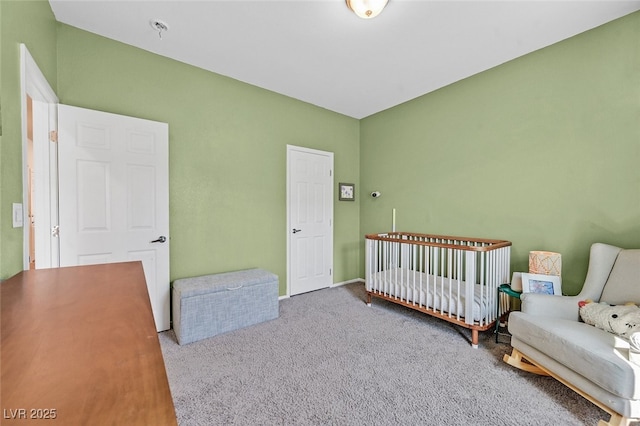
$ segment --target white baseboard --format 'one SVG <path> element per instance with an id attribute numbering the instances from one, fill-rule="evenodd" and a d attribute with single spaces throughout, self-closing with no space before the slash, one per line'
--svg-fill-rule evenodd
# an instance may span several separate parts
<path id="1" fill-rule="evenodd" d="M 358 278 L 354 279 L 342 282 L 332 284 L 330 287 L 331 288 L 337 287 L 348 284 L 359 282 L 363 283 L 366 281 L 362 278 Z"/>
<path id="2" fill-rule="evenodd" d="M 359 282 L 364 284 L 365 280 L 361 278 L 355 278 L 357 279 L 348 280 L 343 282 L 335 283 L 329 286 L 329 288 L 332 288 L 342 286 L 348 284 L 355 283 Z M 283 295 L 279 297 L 278 301 L 290 298 L 290 296 L 288 295 Z"/>

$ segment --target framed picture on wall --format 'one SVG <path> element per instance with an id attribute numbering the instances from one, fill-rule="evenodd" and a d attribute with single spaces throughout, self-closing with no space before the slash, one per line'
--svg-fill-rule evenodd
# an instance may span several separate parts
<path id="1" fill-rule="evenodd" d="M 523 293 L 533 293 L 555 295 L 562 296 L 561 287 L 561 280 L 560 276 L 526 273 L 521 273 L 522 285 L 522 289 Z"/>
<path id="2" fill-rule="evenodd" d="M 351 183 L 339 183 L 339 200 L 342 201 L 354 201 L 355 199 L 355 185 Z"/>

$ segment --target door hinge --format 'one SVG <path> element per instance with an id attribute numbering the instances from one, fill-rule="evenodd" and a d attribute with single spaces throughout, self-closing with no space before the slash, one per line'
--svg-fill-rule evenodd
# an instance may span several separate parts
<path id="1" fill-rule="evenodd" d="M 330 268 L 329 273 L 330 277 L 332 274 L 332 268 Z"/>
<path id="2" fill-rule="evenodd" d="M 52 131 L 50 131 L 50 142 L 57 143 L 58 141 L 58 132 L 54 130 Z"/>
<path id="3" fill-rule="evenodd" d="M 60 226 L 56 225 L 52 227 L 51 231 L 52 237 L 58 237 L 59 235 L 59 227 Z"/>

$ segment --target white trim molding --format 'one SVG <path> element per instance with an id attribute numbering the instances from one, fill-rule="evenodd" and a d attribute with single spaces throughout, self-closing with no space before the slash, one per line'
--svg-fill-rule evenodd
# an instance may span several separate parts
<path id="1" fill-rule="evenodd" d="M 332 284 L 330 287 L 331 288 L 337 287 L 349 284 L 356 283 L 360 283 L 364 284 L 365 282 L 366 281 L 362 278 L 356 278 L 354 279 L 345 281 L 337 283 Z"/>
<path id="2" fill-rule="evenodd" d="M 29 190 L 28 185 L 28 167 L 27 148 L 28 144 L 27 125 L 27 96 L 36 101 L 50 105 L 47 118 L 49 130 L 55 130 L 56 123 L 55 108 L 59 101 L 58 97 L 51 87 L 29 51 L 25 44 L 20 44 L 21 107 L 22 154 L 23 204 L 23 269 L 29 269 L 29 253 L 30 231 L 28 215 Z M 41 153 L 46 155 L 46 161 L 40 165 L 47 169 L 42 171 L 44 178 L 39 184 L 48 191 L 52 182 L 50 177 L 57 174 L 57 170 L 51 170 L 50 166 L 56 166 L 55 161 L 51 161 L 50 153 L 46 150 Z M 39 241 L 45 241 L 47 247 L 54 247 L 53 238 L 48 230 L 40 236 Z M 52 218 L 58 213 L 51 210 L 51 206 L 47 204 L 39 214 L 44 217 Z M 57 250 L 46 250 L 47 257 L 56 258 Z M 43 266 L 54 267 L 58 265 L 48 259 Z"/>

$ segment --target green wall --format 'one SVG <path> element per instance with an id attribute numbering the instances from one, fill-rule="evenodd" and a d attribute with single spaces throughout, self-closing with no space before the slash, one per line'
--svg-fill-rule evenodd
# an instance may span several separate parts
<path id="1" fill-rule="evenodd" d="M 361 170 L 362 194 L 378 189 L 383 195 L 380 199 L 363 198 L 361 205 L 361 234 L 390 231 L 392 208 L 397 210 L 397 230 L 462 236 L 512 240 L 512 270 L 527 272 L 529 250 L 559 251 L 563 257 L 563 290 L 570 295 L 579 292 L 586 274 L 589 248 L 593 242 L 603 242 L 630 248 L 640 246 L 640 12 L 618 20 L 502 65 L 361 121 Z"/>
<path id="2" fill-rule="evenodd" d="M 357 120 L 92 34 L 60 23 L 58 29 L 58 93 L 61 103 L 155 120 L 169 123 L 170 183 L 171 279 L 251 267 L 262 267 L 280 275 L 280 294 L 286 293 L 286 144 L 335 152 L 335 181 L 359 182 L 359 124 Z M 339 203 L 335 192 L 334 283 L 359 277 L 360 267 L 359 203 Z"/>
<path id="3" fill-rule="evenodd" d="M 24 41 L 63 103 L 167 122 L 170 126 L 170 166 L 171 278 L 256 266 L 272 270 L 281 277 L 281 295 L 286 282 L 286 144 L 291 144 L 335 152 L 335 182 L 354 182 L 358 191 L 356 203 L 335 202 L 335 283 L 363 276 L 362 234 L 390 230 L 391 210 L 396 207 L 398 230 L 506 239 L 513 241 L 513 270 L 526 270 L 528 251 L 538 249 L 561 251 L 565 292 L 576 293 L 586 274 L 589 245 L 596 240 L 627 247 L 640 247 L 640 44 L 640 13 L 634 14 L 359 121 L 55 22 L 47 1 L 0 1 L 0 102 L 3 134 L 0 149 L 0 278 L 7 278 L 22 269 L 22 229 L 11 228 L 11 203 L 22 200 L 20 113 L 19 43 Z M 378 200 L 367 196 L 374 189 L 384 193 Z"/>
<path id="4" fill-rule="evenodd" d="M 24 42 L 51 86 L 55 91 L 57 78 L 56 57 L 56 32 L 57 24 L 47 1 L 11 1 L 1 0 L 0 5 L 0 39 L 1 77 L 0 107 L 2 123 L 2 138 L 0 146 L 0 279 L 6 278 L 22 270 L 23 266 L 23 228 L 12 228 L 12 203 L 22 203 L 22 152 L 21 107 L 20 44 Z"/>

